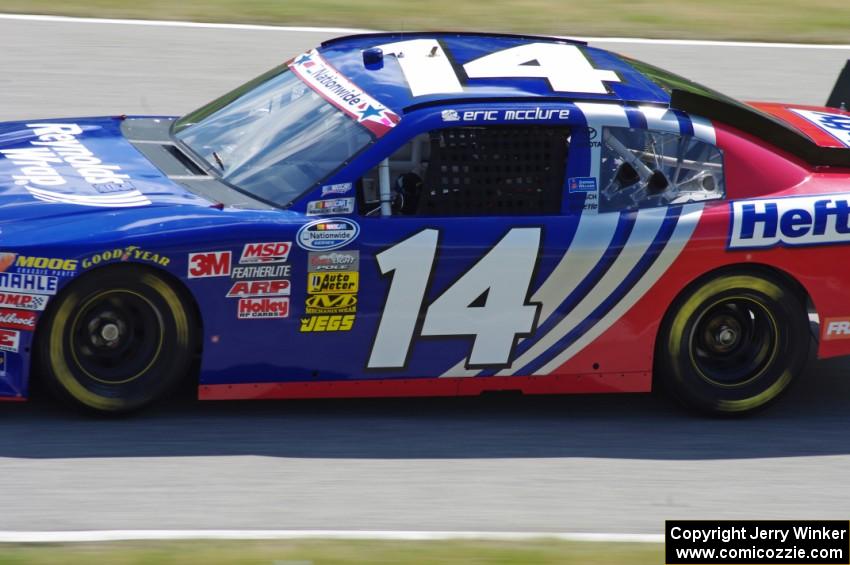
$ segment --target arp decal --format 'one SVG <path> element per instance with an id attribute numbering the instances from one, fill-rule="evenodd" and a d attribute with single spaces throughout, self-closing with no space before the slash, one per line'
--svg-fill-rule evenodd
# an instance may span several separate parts
<path id="1" fill-rule="evenodd" d="M 0 274 L 0 291 L 9 291 L 14 292 L 48 294 L 52 295 L 56 294 L 58 286 L 58 278 L 54 276 L 34 275 L 30 274 L 10 273 L 4 272 Z"/>
<path id="2" fill-rule="evenodd" d="M 39 311 L 43 311 L 47 304 L 49 298 L 48 296 L 10 292 L 3 292 L 0 292 L 0 306 L 22 310 Z"/>
<path id="3" fill-rule="evenodd" d="M 318 315 L 300 319 L 300 332 L 306 333 L 315 332 L 337 332 L 350 331 L 354 325 L 355 319 L 355 315 Z"/>
<path id="4" fill-rule="evenodd" d="M 359 236 L 360 226 L 353 220 L 345 218 L 330 218 L 311 222 L 301 227 L 297 234 L 297 242 L 299 246 L 306 250 L 314 251 L 331 250 L 343 247 L 354 241 Z"/>
<path id="5" fill-rule="evenodd" d="M 201 278 L 230 276 L 231 272 L 231 251 L 220 251 L 216 252 L 191 253 L 188 257 L 189 264 L 188 269 L 188 278 Z"/>
<path id="6" fill-rule="evenodd" d="M 310 252 L 308 258 L 308 272 L 337 271 L 359 271 L 359 251 L 332 251 L 328 252 Z"/>
<path id="7" fill-rule="evenodd" d="M 324 272 L 308 273 L 308 279 L 307 292 L 310 294 L 330 294 L 357 293 L 359 286 L 359 272 L 339 271 L 341 272 Z"/>
<path id="8" fill-rule="evenodd" d="M 810 196 L 749 200 L 732 202 L 732 225 L 728 247 L 732 249 L 763 248 L 779 245 L 793 246 L 818 245 L 845 242 L 850 242 L 850 195 L 820 195 Z"/>
<path id="9" fill-rule="evenodd" d="M 0 329 L 0 351 L 5 351 L 15 353 L 19 352 L 20 336 L 20 332 L 15 330 Z"/>
<path id="10" fill-rule="evenodd" d="M 237 297 L 287 296 L 290 296 L 291 288 L 290 280 L 285 279 L 279 280 L 241 281 L 235 282 L 226 296 L 231 298 Z"/>
<path id="11" fill-rule="evenodd" d="M 288 259 L 292 244 L 291 242 L 271 242 L 267 243 L 249 243 L 244 246 L 239 262 L 241 264 L 256 264 L 285 263 Z"/>
<path id="12" fill-rule="evenodd" d="M 0 308 L 0 328 L 9 328 L 27 331 L 34 331 L 38 314 L 32 311 L 25 311 Z"/>
<path id="13" fill-rule="evenodd" d="M 237 315 L 239 319 L 270 319 L 287 318 L 289 315 L 289 298 L 285 297 L 264 297 L 262 298 L 245 298 L 239 299 L 238 304 Z"/>

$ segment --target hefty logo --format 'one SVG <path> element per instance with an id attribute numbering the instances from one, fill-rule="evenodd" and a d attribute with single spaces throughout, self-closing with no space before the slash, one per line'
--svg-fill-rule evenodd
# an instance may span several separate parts
<path id="1" fill-rule="evenodd" d="M 19 349 L 20 335 L 19 331 L 0 329 L 0 351 L 6 351 L 14 353 L 17 353 Z"/>
<path id="2" fill-rule="evenodd" d="M 850 195 L 822 195 L 816 196 L 796 197 L 739 201 L 732 203 L 732 227 L 729 238 L 729 249 L 767 248 L 779 245 L 793 246 L 816 245 L 850 242 Z"/>
<path id="3" fill-rule="evenodd" d="M 273 242 L 269 243 L 250 243 L 245 245 L 239 262 L 242 264 L 267 263 L 282 263 L 287 261 L 291 248 L 291 242 Z"/>
<path id="4" fill-rule="evenodd" d="M 36 313 L 29 311 L 19 311 L 0 308 L 0 327 L 18 329 L 26 331 L 34 331 L 37 317 Z"/>
<path id="5" fill-rule="evenodd" d="M 48 300 L 48 296 L 13 293 L 0 291 L 0 306 L 24 310 L 43 311 L 45 308 Z"/>
<path id="6" fill-rule="evenodd" d="M 289 316 L 289 299 L 284 297 L 276 297 L 274 298 L 243 298 L 239 300 L 238 311 L 238 319 L 252 319 L 285 318 Z"/>
<path id="7" fill-rule="evenodd" d="M 231 297 L 272 296 L 289 296 L 291 291 L 290 288 L 290 281 L 285 279 L 280 280 L 246 281 L 235 282 L 226 296 Z"/>

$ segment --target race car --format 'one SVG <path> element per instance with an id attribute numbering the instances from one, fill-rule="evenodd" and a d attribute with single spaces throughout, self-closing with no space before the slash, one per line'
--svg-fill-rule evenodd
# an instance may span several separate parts
<path id="1" fill-rule="evenodd" d="M 32 120 L 0 124 L 0 398 L 23 401 L 34 379 L 76 406 L 107 413 L 134 411 L 162 397 L 184 378 L 196 378 L 200 399 L 242 399 L 477 395 L 495 390 L 530 394 L 644 392 L 662 386 L 699 411 L 740 415 L 768 405 L 802 374 L 812 346 L 821 359 L 850 354 L 850 112 L 850 72 L 846 68 L 827 107 L 739 102 L 647 64 L 572 40 L 531 36 L 464 33 L 360 34 L 327 41 L 184 117 L 120 117 Z"/>

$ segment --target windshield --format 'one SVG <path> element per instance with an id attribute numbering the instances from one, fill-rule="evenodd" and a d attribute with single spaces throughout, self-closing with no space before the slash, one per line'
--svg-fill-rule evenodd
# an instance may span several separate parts
<path id="1" fill-rule="evenodd" d="M 372 137 L 367 129 L 329 103 L 306 85 L 286 67 L 282 66 L 258 78 L 235 91 L 180 119 L 173 128 L 177 139 L 206 161 L 228 183 L 244 192 L 279 206 L 285 206 L 308 189 L 328 176 L 371 141 Z"/>

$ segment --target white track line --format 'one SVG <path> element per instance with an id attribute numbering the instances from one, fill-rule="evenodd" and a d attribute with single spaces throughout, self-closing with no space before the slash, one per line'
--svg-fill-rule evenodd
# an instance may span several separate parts
<path id="1" fill-rule="evenodd" d="M 517 541 L 548 539 L 582 542 L 635 543 L 663 543 L 663 535 L 649 534 L 512 532 L 400 531 L 335 530 L 107 530 L 103 531 L 57 531 L 53 532 L 23 531 L 0 531 L 0 543 L 71 543 L 124 541 L 221 540 L 285 540 L 308 539 L 348 540 L 427 541 L 462 540 Z"/>
<path id="2" fill-rule="evenodd" d="M 158 27 L 174 27 L 208 29 L 250 30 L 261 31 L 296 32 L 330 34 L 372 33 L 377 30 L 335 27 L 285 26 L 269 25 L 179 21 L 73 17 L 30 14 L 16 14 L 0 13 L 0 20 L 14 20 L 61 23 L 94 24 L 123 25 Z M 684 46 L 733 47 L 792 49 L 838 50 L 850 50 L 850 44 L 759 43 L 758 42 L 636 38 L 608 37 L 587 37 L 569 36 L 570 38 L 591 43 L 621 43 Z"/>

